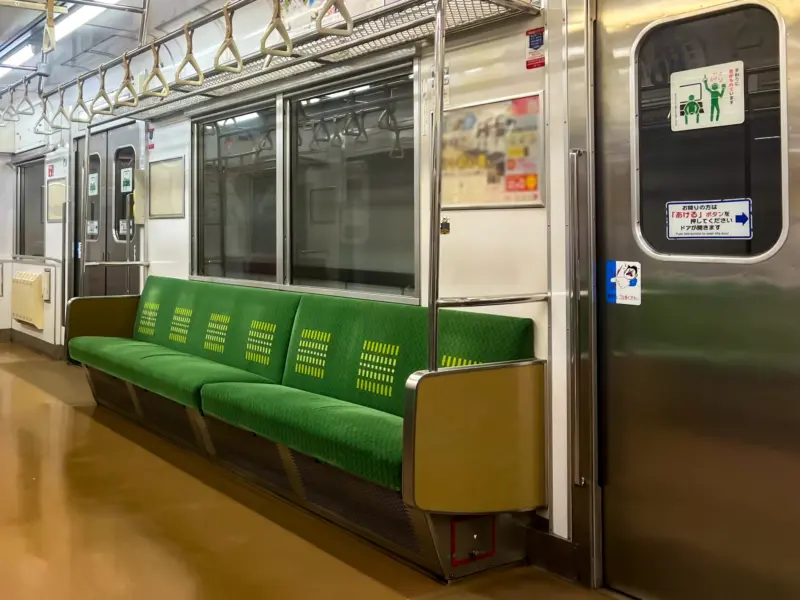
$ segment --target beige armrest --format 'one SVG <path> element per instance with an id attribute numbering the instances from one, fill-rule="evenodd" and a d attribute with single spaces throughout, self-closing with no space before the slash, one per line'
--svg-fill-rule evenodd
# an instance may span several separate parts
<path id="1" fill-rule="evenodd" d="M 429 512 L 475 514 L 531 510 L 546 504 L 544 399 L 545 395 L 545 362 L 528 361 L 414 373 L 408 380 L 404 427 L 403 498 L 406 504 Z"/>
<path id="2" fill-rule="evenodd" d="M 66 337 L 65 344 L 67 348 L 71 339 L 84 336 L 100 336 L 132 338 L 139 304 L 140 296 L 83 297 L 73 298 L 68 302 L 66 321 Z"/>

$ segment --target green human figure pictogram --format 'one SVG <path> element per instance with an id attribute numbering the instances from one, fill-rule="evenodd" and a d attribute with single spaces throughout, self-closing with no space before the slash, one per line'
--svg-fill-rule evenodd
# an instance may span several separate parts
<path id="1" fill-rule="evenodd" d="M 712 122 L 719 121 L 721 116 L 720 99 L 726 92 L 726 86 L 724 83 L 720 89 L 719 83 L 714 83 L 709 87 L 707 76 L 704 76 L 704 80 L 705 88 L 711 97 L 711 104 L 710 119 Z"/>
<path id="2" fill-rule="evenodd" d="M 688 126 L 690 116 L 696 116 L 696 123 L 699 124 L 700 120 L 701 109 L 700 105 L 696 100 L 694 95 L 690 95 L 688 101 L 684 106 L 684 110 L 685 122 Z"/>

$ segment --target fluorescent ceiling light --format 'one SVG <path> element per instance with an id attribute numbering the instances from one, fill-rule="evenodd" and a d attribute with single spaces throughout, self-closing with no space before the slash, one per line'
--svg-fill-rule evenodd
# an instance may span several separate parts
<path id="1" fill-rule="evenodd" d="M 235 121 L 237 124 L 239 123 L 248 121 L 260 118 L 259 114 L 254 112 L 255 113 L 251 113 L 240 116 L 235 117 Z"/>
<path id="2" fill-rule="evenodd" d="M 56 41 L 59 41 L 66 37 L 83 25 L 87 24 L 105 11 L 105 8 L 92 6 L 84 6 L 56 22 L 55 27 Z M 117 4 L 120 0 L 97 0 L 105 4 L 111 5 Z"/>
<path id="3" fill-rule="evenodd" d="M 325 96 L 328 98 L 334 98 L 343 97 L 348 95 L 365 91 L 371 88 L 370 84 L 369 85 L 361 86 L 353 89 L 337 92 L 332 93 Z"/>
<path id="4" fill-rule="evenodd" d="M 16 52 L 2 63 L 7 64 L 14 66 L 18 66 L 21 65 L 34 56 L 33 48 L 29 43 Z M 0 68 L 0 78 L 12 71 L 12 69 L 4 68 Z"/>

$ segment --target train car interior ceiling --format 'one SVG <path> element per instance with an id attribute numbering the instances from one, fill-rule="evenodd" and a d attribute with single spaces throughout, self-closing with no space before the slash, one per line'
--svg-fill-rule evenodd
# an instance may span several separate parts
<path id="1" fill-rule="evenodd" d="M 22 536 L 41 526 L 49 575 L 11 580 L 11 598 L 113 596 L 91 577 L 79 585 L 66 562 L 103 554 L 97 538 L 82 536 L 66 488 L 123 474 L 137 455 L 143 466 L 116 499 L 107 486 L 75 504 L 113 515 L 148 539 L 152 552 L 195 552 L 250 535 L 245 530 L 195 527 L 191 536 L 151 537 L 161 517 L 155 509 L 129 510 L 187 485 L 231 516 L 244 504 L 258 507 L 249 530 L 280 524 L 283 534 L 257 542 L 276 564 L 251 571 L 234 551 L 209 579 L 148 577 L 146 568 L 120 567 L 120 597 L 170 597 L 178 581 L 194 586 L 195 597 L 316 597 L 315 584 L 337 597 L 412 598 L 465 594 L 489 598 L 597 598 L 601 592 L 644 600 L 800 598 L 796 472 L 800 472 L 800 425 L 793 407 L 800 333 L 793 325 L 800 285 L 794 278 L 793 192 L 800 159 L 789 131 L 800 126 L 795 77 L 800 10 L 795 0 L 717 0 L 677 3 L 639 0 L 0 0 L 0 481 L 34 459 L 51 508 L 26 512 L 0 502 L 0 517 Z M 283 527 L 290 512 L 315 524 Z M 145 556 L 118 538 L 112 551 Z M 166 474 L 151 486 L 141 475 L 151 469 Z M 339 565 L 307 577 L 333 555 Z M 303 539 L 305 555 L 284 550 Z M 43 524 L 51 509 L 63 516 Z"/>

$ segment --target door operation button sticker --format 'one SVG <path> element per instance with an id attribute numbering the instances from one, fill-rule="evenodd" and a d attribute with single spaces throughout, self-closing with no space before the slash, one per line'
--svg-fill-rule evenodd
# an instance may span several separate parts
<path id="1" fill-rule="evenodd" d="M 612 304 L 620 304 L 637 306 L 641 305 L 642 295 L 642 287 L 641 266 L 639 262 L 621 261 L 608 261 L 606 273 L 607 277 L 607 303 Z"/>
<path id="2" fill-rule="evenodd" d="M 748 240 L 753 238 L 752 200 L 748 198 L 739 199 L 719 200 L 699 202 L 667 202 L 667 238 L 671 240 L 682 239 L 689 239 Z"/>

